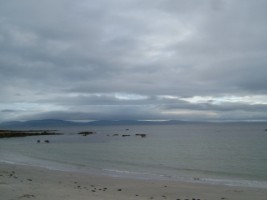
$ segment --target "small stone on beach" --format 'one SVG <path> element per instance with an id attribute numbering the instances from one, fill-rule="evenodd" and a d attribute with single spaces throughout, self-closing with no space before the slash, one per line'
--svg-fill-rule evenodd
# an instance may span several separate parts
<path id="1" fill-rule="evenodd" d="M 27 194 L 22 195 L 20 198 L 28 198 L 35 197 L 35 195 Z"/>

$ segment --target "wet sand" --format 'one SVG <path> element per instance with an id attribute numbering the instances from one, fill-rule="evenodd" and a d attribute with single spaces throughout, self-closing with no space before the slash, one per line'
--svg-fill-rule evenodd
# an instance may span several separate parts
<path id="1" fill-rule="evenodd" d="M 157 180 L 143 180 L 109 177 L 105 176 L 68 172 L 50 170 L 42 168 L 7 164 L 0 164 L 0 200 L 7 200 L 25 199 L 48 200 L 101 200 L 105 199 L 110 200 L 124 200 L 129 199 L 142 200 L 146 199 L 161 200 L 167 199 L 174 200 L 224 200 L 267 200 L 267 189 L 251 188 L 245 188 L 194 183 L 177 182 Z"/>

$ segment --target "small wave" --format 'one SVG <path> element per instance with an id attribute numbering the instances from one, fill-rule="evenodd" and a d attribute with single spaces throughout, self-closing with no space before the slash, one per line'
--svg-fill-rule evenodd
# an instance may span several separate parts
<path id="1" fill-rule="evenodd" d="M 220 179 L 203 178 L 199 180 L 201 181 L 200 182 L 204 183 L 220 185 L 234 186 L 241 187 L 239 186 L 244 187 L 260 188 L 267 189 L 267 181 L 263 181 L 245 180 L 238 180 Z"/>
<path id="2" fill-rule="evenodd" d="M 13 165 L 17 163 L 11 161 L 5 160 L 0 160 L 0 163 L 11 164 Z"/>
<path id="3" fill-rule="evenodd" d="M 103 171 L 105 171 L 119 173 L 133 174 L 138 174 L 138 172 L 129 171 L 125 170 L 121 170 L 111 169 L 103 169 Z"/>
<path id="4" fill-rule="evenodd" d="M 159 180 L 168 179 L 171 178 L 167 176 L 162 174 L 158 174 L 146 172 L 142 172 L 132 171 L 125 170 L 111 169 L 102 169 L 106 175 L 114 177 L 123 177 L 136 179 L 153 180 Z"/>
<path id="5" fill-rule="evenodd" d="M 138 179 L 144 179 L 149 180 L 147 179 L 158 180 L 166 180 L 179 181 L 195 183 L 200 183 L 215 185 L 222 185 L 238 187 L 243 187 L 260 188 L 267 189 L 267 181 L 244 180 L 219 179 L 213 178 L 198 177 L 184 176 L 173 176 L 165 174 L 150 173 L 144 172 L 140 172 L 124 170 L 112 169 L 104 169 L 102 170 L 109 173 L 107 175 L 115 177 L 124 177 Z"/>

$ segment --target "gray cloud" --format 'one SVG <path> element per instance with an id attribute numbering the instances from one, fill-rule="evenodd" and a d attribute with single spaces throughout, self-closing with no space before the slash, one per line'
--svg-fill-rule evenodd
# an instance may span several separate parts
<path id="1" fill-rule="evenodd" d="M 224 120 L 228 118 L 236 120 L 266 120 L 267 96 L 266 92 L 267 84 L 266 56 L 267 46 L 267 28 L 265 24 L 267 3 L 263 0 L 255 1 L 240 1 L 206 0 L 199 2 L 191 0 L 156 0 L 152 1 L 112 0 L 89 1 L 85 0 L 77 2 L 60 0 L 39 2 L 28 0 L 22 2 L 4 1 L 0 3 L 0 110 L 16 110 L 12 112 L 2 112 L 1 120 L 42 118 L 95 119 L 107 119 L 111 118 L 122 119 L 155 119 Z M 250 96 L 251 102 L 236 101 L 230 102 L 223 100 L 231 96 L 240 99 Z M 187 102 L 183 98 L 192 99 L 196 97 L 211 99 L 211 102 Z M 261 102 L 256 100 L 261 95 Z"/>
<path id="2" fill-rule="evenodd" d="M 0 111 L 4 113 L 9 113 L 16 112 L 16 110 L 8 109 L 4 109 Z"/>

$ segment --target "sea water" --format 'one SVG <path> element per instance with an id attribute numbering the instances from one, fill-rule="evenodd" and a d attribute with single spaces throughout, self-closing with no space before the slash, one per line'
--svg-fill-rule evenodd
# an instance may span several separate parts
<path id="1" fill-rule="evenodd" d="M 12 138 L 0 139 L 0 162 L 12 163 L 44 167 L 51 169 L 69 171 L 78 171 L 86 173 L 96 173 L 111 176 L 151 179 L 162 179 L 182 181 L 188 181 L 237 186 L 262 187 L 267 189 L 267 139 L 266 124 L 248 123 L 199 123 L 189 124 L 171 125 L 153 125 L 123 126 L 104 126 L 78 127 L 59 129 L 65 135 L 47 136 L 37 136 L 18 138 Z M 79 131 L 94 131 L 96 134 L 86 136 L 78 135 Z M 135 136 L 137 134 L 146 134 L 146 137 Z M 44 143 L 44 140 L 49 140 L 51 143 Z M 41 140 L 41 143 L 37 143 L 36 140 Z M 121 135 L 131 135 L 123 137 Z"/>

